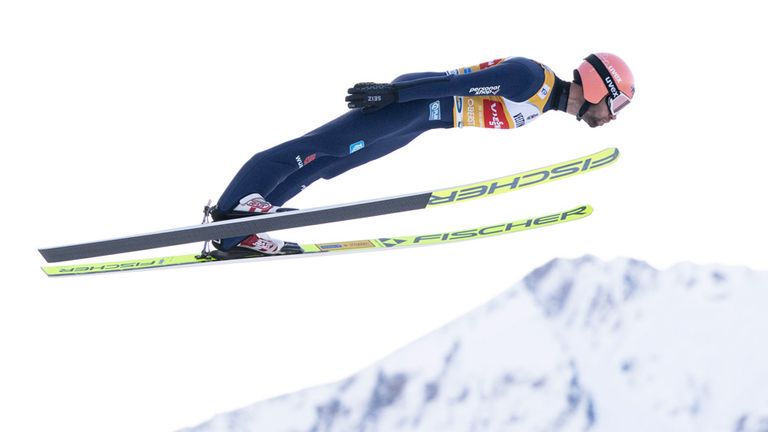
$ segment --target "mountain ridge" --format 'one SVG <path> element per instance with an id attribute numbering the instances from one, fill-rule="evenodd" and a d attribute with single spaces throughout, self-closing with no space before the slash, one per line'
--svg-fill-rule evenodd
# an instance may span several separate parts
<path id="1" fill-rule="evenodd" d="M 763 305 L 768 304 L 768 274 L 737 267 L 683 263 L 662 271 L 636 259 L 620 258 L 606 263 L 591 255 L 573 259 L 552 259 L 492 300 L 343 381 L 267 400 L 215 418 L 188 431 L 203 432 L 266 430 L 324 432 L 353 431 L 508 431 L 645 431 L 650 430 L 768 432 L 768 373 L 761 365 L 768 364 L 768 352 L 759 342 L 768 328 Z M 753 375 L 742 378 L 744 369 Z"/>

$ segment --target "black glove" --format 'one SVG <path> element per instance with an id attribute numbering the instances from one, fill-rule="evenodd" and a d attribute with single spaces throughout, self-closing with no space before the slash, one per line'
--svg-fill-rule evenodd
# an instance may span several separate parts
<path id="1" fill-rule="evenodd" d="M 373 112 L 393 103 L 397 103 L 399 98 L 397 86 L 390 84 L 381 84 L 366 82 L 368 83 L 358 83 L 352 88 L 348 89 L 349 94 L 345 99 L 348 103 L 349 109 L 362 108 L 362 113 L 368 113 Z"/>

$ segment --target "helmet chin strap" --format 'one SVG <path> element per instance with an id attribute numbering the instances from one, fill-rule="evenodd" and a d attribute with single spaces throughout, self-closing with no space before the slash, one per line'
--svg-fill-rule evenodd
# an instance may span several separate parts
<path id="1" fill-rule="evenodd" d="M 576 116 L 577 121 L 581 121 L 584 115 L 589 109 L 593 105 L 585 99 Z M 574 78 L 573 82 L 578 85 L 583 87 L 582 81 L 578 70 L 576 68 L 573 72 L 574 74 Z"/>
<path id="2" fill-rule="evenodd" d="M 581 121 L 583 116 L 589 109 L 593 104 L 585 100 L 585 101 L 580 108 L 576 116 L 577 121 Z"/>

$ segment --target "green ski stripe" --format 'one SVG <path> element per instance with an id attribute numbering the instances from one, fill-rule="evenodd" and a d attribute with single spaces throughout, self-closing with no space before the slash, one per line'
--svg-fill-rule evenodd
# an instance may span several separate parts
<path id="1" fill-rule="evenodd" d="M 347 251 L 370 250 L 384 250 L 397 248 L 450 243 L 460 241 L 465 241 L 501 235 L 543 227 L 581 219 L 590 215 L 593 210 L 588 204 L 573 209 L 543 216 L 474 228 L 421 235 L 416 235 L 338 242 L 301 245 L 305 252 L 299 256 Z M 92 264 L 73 264 L 61 266 L 45 266 L 41 268 L 48 276 L 56 276 L 94 274 L 144 269 L 168 267 L 216 262 L 214 258 L 200 258 L 193 254 Z M 255 260 L 266 257 L 240 258 L 236 261 Z M 269 256 L 273 259 L 294 255 Z"/>

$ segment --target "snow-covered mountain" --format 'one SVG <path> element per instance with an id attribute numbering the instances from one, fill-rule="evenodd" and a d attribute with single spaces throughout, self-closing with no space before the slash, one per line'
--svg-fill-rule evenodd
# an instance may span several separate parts
<path id="1" fill-rule="evenodd" d="M 575 260 L 554 260 L 538 269 L 496 299 L 344 381 L 298 392 L 215 417 L 189 432 L 258 431 L 346 432 L 423 431 L 698 431 L 768 432 L 768 274 L 741 268 L 680 264 L 662 272 L 636 260 L 620 259 L 607 263 L 590 256 Z"/>

